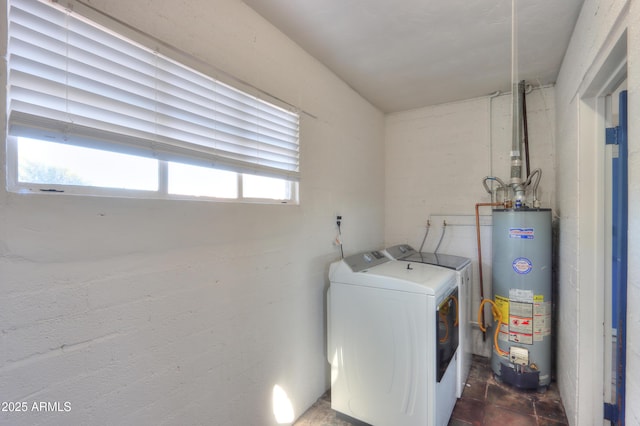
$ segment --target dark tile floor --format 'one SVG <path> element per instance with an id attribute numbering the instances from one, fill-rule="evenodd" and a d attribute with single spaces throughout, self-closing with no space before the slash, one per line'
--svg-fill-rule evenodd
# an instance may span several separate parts
<path id="1" fill-rule="evenodd" d="M 448 426 L 473 426 L 496 425 L 523 426 L 559 426 L 568 424 L 558 391 L 554 382 L 545 393 L 539 393 L 535 391 L 521 391 L 500 383 L 493 378 L 489 358 L 474 356 L 467 384 L 462 396 L 457 402 Z M 337 417 L 335 412 L 331 410 L 330 393 L 327 392 L 305 413 L 297 420 L 294 426 L 352 426 L 352 424 L 342 418 Z"/>

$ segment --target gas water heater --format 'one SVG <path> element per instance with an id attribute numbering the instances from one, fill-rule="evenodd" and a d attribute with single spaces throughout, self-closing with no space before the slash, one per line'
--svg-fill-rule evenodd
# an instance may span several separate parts
<path id="1" fill-rule="evenodd" d="M 493 298 L 499 319 L 495 326 L 500 328 L 497 337 L 497 343 L 493 347 L 491 365 L 496 378 L 517 388 L 545 390 L 551 381 L 551 360 L 552 338 L 551 334 L 552 294 L 552 242 L 551 209 L 523 208 L 495 209 L 492 214 L 493 222 L 492 240 Z"/>

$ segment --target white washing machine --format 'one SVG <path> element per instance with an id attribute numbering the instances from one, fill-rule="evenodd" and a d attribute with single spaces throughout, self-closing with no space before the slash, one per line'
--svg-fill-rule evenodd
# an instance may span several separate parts
<path id="1" fill-rule="evenodd" d="M 471 260 L 468 258 L 446 254 L 418 252 L 410 246 L 406 244 L 395 245 L 384 250 L 385 254 L 392 259 L 397 259 L 434 265 L 449 269 L 455 271 L 457 276 L 459 288 L 459 327 L 460 339 L 458 353 L 458 375 L 456 395 L 459 399 L 462 395 L 470 369 L 472 360 L 472 343 L 470 319 L 471 284 L 472 273 Z"/>
<path id="2" fill-rule="evenodd" d="M 348 417 L 376 426 L 447 426 L 456 401 L 458 331 L 456 308 L 458 289 L 455 273 L 447 269 L 420 263 L 391 260 L 378 250 L 350 256 L 331 265 L 329 273 L 330 285 L 328 293 L 328 335 L 327 354 L 331 369 L 331 408 Z"/>

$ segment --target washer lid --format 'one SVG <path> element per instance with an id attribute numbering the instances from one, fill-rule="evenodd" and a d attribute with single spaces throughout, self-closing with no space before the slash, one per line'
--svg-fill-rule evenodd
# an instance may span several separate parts
<path id="1" fill-rule="evenodd" d="M 385 249 L 384 251 L 387 256 L 396 260 L 403 260 L 428 264 L 435 265 L 455 270 L 461 270 L 472 261 L 468 258 L 446 254 L 422 252 L 417 252 L 414 248 L 407 244 L 399 244 Z"/>
<path id="2" fill-rule="evenodd" d="M 459 270 L 463 268 L 472 261 L 469 258 L 439 253 L 416 252 L 414 253 L 402 258 L 402 260 L 416 262 L 425 263 L 439 266 L 454 270 Z"/>
<path id="3" fill-rule="evenodd" d="M 388 261 L 362 271 L 355 272 L 342 260 L 331 265 L 329 277 L 332 284 L 339 283 L 391 290 L 425 294 L 438 296 L 457 284 L 454 271 L 431 265 L 413 262 L 397 261 Z"/>

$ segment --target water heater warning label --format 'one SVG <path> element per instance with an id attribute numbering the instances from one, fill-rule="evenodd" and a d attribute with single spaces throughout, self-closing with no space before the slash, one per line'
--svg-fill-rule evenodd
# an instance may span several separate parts
<path id="1" fill-rule="evenodd" d="M 535 233 L 534 228 L 510 228 L 509 231 L 509 238 L 524 239 L 534 239 L 534 237 Z"/>
<path id="2" fill-rule="evenodd" d="M 525 344 L 533 344 L 534 320 L 534 307 L 532 303 L 526 303 L 511 301 L 510 303 L 509 318 L 509 341 Z"/>
<path id="3" fill-rule="evenodd" d="M 496 307 L 500 313 L 502 323 L 506 323 L 508 318 L 509 318 L 509 299 L 505 297 L 499 295 L 495 295 L 495 303 Z"/>
<path id="4" fill-rule="evenodd" d="M 542 341 L 543 338 L 551 335 L 551 321 L 552 307 L 550 301 L 544 302 L 543 296 L 535 296 L 539 299 L 534 304 L 533 312 L 534 316 L 534 341 Z"/>

